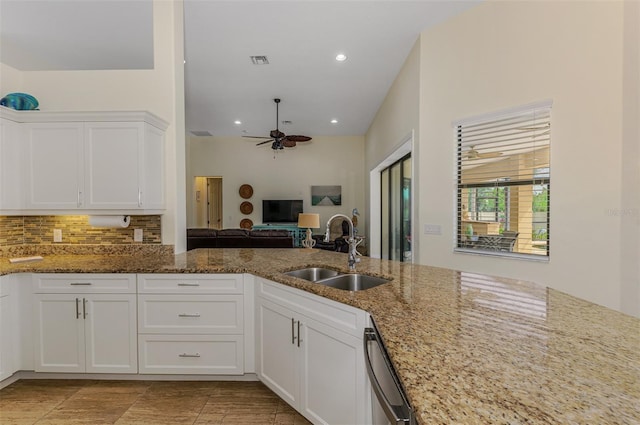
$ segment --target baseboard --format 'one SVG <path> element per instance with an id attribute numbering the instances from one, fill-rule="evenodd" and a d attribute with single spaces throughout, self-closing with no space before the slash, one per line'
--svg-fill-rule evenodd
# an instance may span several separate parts
<path id="1" fill-rule="evenodd" d="M 11 376 L 0 382 L 0 389 L 4 388 L 21 379 L 61 379 L 112 380 L 151 381 L 258 381 L 259 379 L 255 373 L 247 373 L 243 375 L 174 375 L 152 374 L 108 374 L 74 373 L 52 373 L 28 371 L 18 371 Z"/>

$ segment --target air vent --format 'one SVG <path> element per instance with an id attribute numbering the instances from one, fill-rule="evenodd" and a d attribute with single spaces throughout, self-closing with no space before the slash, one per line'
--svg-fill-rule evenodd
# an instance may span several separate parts
<path id="1" fill-rule="evenodd" d="M 191 131 L 191 134 L 195 135 L 193 136 L 204 137 L 208 137 L 213 135 L 210 132 L 206 131 Z"/>
<path id="2" fill-rule="evenodd" d="M 292 121 L 288 120 L 283 120 L 280 122 L 284 125 L 291 125 L 292 123 Z"/>
<path id="3" fill-rule="evenodd" d="M 254 65 L 264 65 L 269 64 L 268 58 L 265 56 L 250 56 L 251 60 Z"/>

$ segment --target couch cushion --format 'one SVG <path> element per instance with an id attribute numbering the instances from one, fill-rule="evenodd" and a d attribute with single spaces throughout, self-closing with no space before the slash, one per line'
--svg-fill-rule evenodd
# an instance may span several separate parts
<path id="1" fill-rule="evenodd" d="M 249 231 L 245 229 L 222 229 L 217 232 L 218 237 L 248 237 L 248 235 Z"/>
<path id="2" fill-rule="evenodd" d="M 217 236 L 217 229 L 201 228 L 193 228 L 191 229 L 187 229 L 187 237 L 213 237 Z"/>
<path id="3" fill-rule="evenodd" d="M 267 238 L 278 237 L 290 237 L 291 235 L 289 231 L 285 230 L 253 230 L 249 232 L 249 236 L 252 237 L 263 237 Z"/>

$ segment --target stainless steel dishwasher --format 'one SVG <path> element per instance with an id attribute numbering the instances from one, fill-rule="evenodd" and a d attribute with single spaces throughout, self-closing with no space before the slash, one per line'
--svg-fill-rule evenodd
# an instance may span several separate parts
<path id="1" fill-rule="evenodd" d="M 365 328 L 364 333 L 364 351 L 367 370 L 375 398 L 372 395 L 373 417 L 373 425 L 395 425 L 400 424 L 415 425 L 416 421 L 414 412 L 407 399 L 378 332 L 375 323 L 371 317 L 371 327 Z"/>

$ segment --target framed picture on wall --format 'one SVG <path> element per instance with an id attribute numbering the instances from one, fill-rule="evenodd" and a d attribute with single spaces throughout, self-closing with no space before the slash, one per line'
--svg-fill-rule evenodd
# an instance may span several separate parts
<path id="1" fill-rule="evenodd" d="M 335 186 L 311 186 L 311 202 L 312 206 L 334 206 L 341 205 L 341 186 L 337 185 Z"/>

